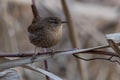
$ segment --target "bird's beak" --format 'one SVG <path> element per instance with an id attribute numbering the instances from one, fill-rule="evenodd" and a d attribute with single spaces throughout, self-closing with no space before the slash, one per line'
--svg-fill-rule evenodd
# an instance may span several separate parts
<path id="1" fill-rule="evenodd" d="M 69 23 L 66 21 L 62 21 L 62 23 Z"/>

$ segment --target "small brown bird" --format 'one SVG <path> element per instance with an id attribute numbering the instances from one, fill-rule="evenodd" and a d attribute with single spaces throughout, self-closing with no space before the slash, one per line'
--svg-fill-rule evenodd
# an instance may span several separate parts
<path id="1" fill-rule="evenodd" d="M 28 28 L 30 42 L 36 46 L 37 47 L 45 48 L 49 48 L 57 44 L 61 38 L 62 36 L 62 24 L 64 23 L 68 23 L 65 21 L 60 21 L 62 20 L 56 17 L 48 17 L 42 18 L 38 16 L 37 18 L 33 19 L 32 23 Z"/>

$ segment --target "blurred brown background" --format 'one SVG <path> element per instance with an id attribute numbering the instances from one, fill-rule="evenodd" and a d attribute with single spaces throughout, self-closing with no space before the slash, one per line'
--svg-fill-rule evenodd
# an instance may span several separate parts
<path id="1" fill-rule="evenodd" d="M 118 0 L 66 0 L 66 2 L 68 6 L 75 30 L 77 36 L 79 40 L 80 49 L 81 48 L 86 48 L 100 45 L 107 44 L 107 42 L 105 38 L 105 34 L 119 32 L 120 30 L 120 1 Z M 28 37 L 27 27 L 30 25 L 33 18 L 33 16 L 30 5 L 31 5 L 31 0 L 0 0 L 0 52 L 8 53 L 29 52 L 34 52 L 34 46 L 29 42 Z M 89 62 L 83 61 L 79 64 L 81 65 L 85 65 L 81 67 L 78 67 L 77 63 L 75 59 L 72 55 L 68 55 L 70 56 L 64 56 L 56 57 L 52 59 L 49 59 L 49 71 L 61 77 L 66 80 L 120 80 L 120 72 L 119 65 L 115 63 L 113 63 L 106 61 L 102 61 L 98 60 Z M 56 16 L 62 19 L 62 20 L 66 20 L 62 7 L 61 2 L 61 0 L 35 0 L 36 2 L 37 8 L 39 12 L 40 16 L 46 17 L 47 16 Z M 63 36 L 62 40 L 55 46 L 55 50 L 68 50 L 73 48 L 69 37 L 68 26 L 64 24 Z M 28 70 L 22 69 L 24 68 L 17 68 L 17 69 L 21 75 L 21 80 L 46 80 L 43 78 L 38 74 Z M 97 55 L 81 55 L 84 57 L 88 58 L 96 56 Z M 42 67 L 41 62 L 36 64 L 34 65 Z M 79 68 L 83 69 L 80 72 L 78 68 Z M 112 51 L 111 49 L 107 49 L 107 50 Z"/>

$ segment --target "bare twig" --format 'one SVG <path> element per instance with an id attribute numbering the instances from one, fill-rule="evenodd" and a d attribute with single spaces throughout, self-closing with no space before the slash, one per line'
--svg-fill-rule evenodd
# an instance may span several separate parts
<path id="1" fill-rule="evenodd" d="M 120 64 L 120 61 L 116 60 L 112 60 L 112 58 L 113 56 L 108 57 L 110 58 L 92 58 L 88 59 L 78 56 L 74 54 L 75 57 L 85 61 L 98 60 L 107 60 L 111 62 L 118 62 L 116 63 Z"/>
<path id="2" fill-rule="evenodd" d="M 14 60 L 4 61 L 0 63 L 0 70 L 2 70 L 14 67 L 21 66 L 26 64 L 30 64 L 31 62 L 31 57 L 29 57 L 27 58 L 16 59 Z M 37 62 L 43 60 L 44 60 L 51 57 L 51 55 L 47 54 L 48 55 L 44 55 L 38 56 L 36 57 L 33 62 Z"/>
<path id="3" fill-rule="evenodd" d="M 120 55 L 120 50 L 118 46 L 112 39 L 109 39 L 107 40 L 112 49 L 117 53 L 118 53 L 119 57 Z"/>
<path id="4" fill-rule="evenodd" d="M 64 80 L 59 77 L 51 73 L 40 68 L 35 67 L 31 65 L 25 65 L 21 67 L 26 68 L 32 70 L 36 72 L 41 73 L 48 76 L 54 80 Z"/>
<path id="5" fill-rule="evenodd" d="M 38 67 L 32 66 L 34 65 L 28 64 L 30 65 L 24 65 L 20 67 L 25 68 L 39 73 L 50 77 L 51 79 L 56 80 L 63 80 L 63 79 L 50 72 L 45 70 Z M 3 60 L 6 61 L 11 60 L 11 59 L 4 58 Z M 3 71 L 4 73 L 4 70 Z"/>
<path id="6" fill-rule="evenodd" d="M 82 49 L 76 49 L 61 51 L 55 51 L 54 53 L 59 55 L 60 53 L 60 55 L 63 54 L 75 54 L 73 53 L 78 54 L 85 54 L 86 53 L 91 54 L 95 54 L 106 55 L 110 55 L 117 56 L 119 55 L 112 53 L 114 52 L 102 51 L 94 51 L 98 49 L 107 48 L 111 46 L 107 45 L 102 45 L 104 46 L 99 46 L 90 48 Z M 28 57 L 33 56 L 34 53 L 11 53 L 13 54 L 7 53 L 9 54 L 5 53 L 0 53 L 0 57 Z M 38 55 L 43 55 L 50 54 L 53 52 L 47 52 L 43 53 L 38 53 Z M 118 45 L 120 45 L 120 43 L 115 43 Z"/>
<path id="7" fill-rule="evenodd" d="M 31 57 L 27 57 L 29 58 L 24 58 L 7 61 L 4 61 L 0 63 L 0 70 L 2 70 L 14 67 L 21 66 L 26 64 L 30 64 L 31 62 Z M 62 52 L 56 53 L 55 52 L 54 57 L 57 56 L 64 55 L 68 55 L 78 53 L 82 50 L 71 50 L 73 51 L 68 51 L 64 52 L 60 51 Z M 34 60 L 33 62 L 37 62 L 43 60 L 47 60 L 45 59 L 51 58 L 51 54 L 49 53 L 50 54 L 45 54 L 37 56 Z M 110 53 L 112 52 L 108 53 L 110 52 L 106 53 L 103 55 L 116 56 L 114 57 L 118 57 L 120 56 L 114 53 Z M 117 62 L 115 61 L 110 61 L 113 62 Z M 94 51 L 91 52 L 94 53 Z M 96 55 L 96 50 L 95 53 Z"/>

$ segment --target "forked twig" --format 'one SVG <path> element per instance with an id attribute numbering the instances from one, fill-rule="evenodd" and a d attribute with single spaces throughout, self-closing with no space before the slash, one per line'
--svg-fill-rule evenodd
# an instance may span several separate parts
<path id="1" fill-rule="evenodd" d="M 74 54 L 73 54 L 75 57 L 80 59 L 86 61 L 99 60 L 107 60 L 111 62 L 117 62 L 119 65 L 120 63 L 118 60 L 112 60 L 113 56 L 111 56 L 108 58 L 101 58 L 95 57 L 97 58 L 91 58 L 87 59 Z M 120 57 L 119 56 L 119 58 L 120 58 Z"/>

